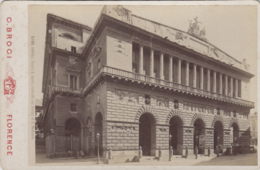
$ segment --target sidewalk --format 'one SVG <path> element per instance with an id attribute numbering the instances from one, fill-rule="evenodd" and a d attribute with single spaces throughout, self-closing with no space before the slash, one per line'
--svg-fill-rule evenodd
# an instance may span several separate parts
<path id="1" fill-rule="evenodd" d="M 222 156 L 218 157 L 217 158 L 215 154 L 209 157 L 205 156 L 199 156 L 198 159 L 195 159 L 195 155 L 189 155 L 187 159 L 178 157 L 172 157 L 171 161 L 160 161 L 154 160 L 147 162 L 132 162 L 122 163 L 112 164 L 108 165 L 101 162 L 100 163 L 99 165 L 97 163 L 97 158 L 95 157 L 89 157 L 81 159 L 76 159 L 72 157 L 60 158 L 56 158 L 50 159 L 45 157 L 45 154 L 37 154 L 36 158 L 36 162 L 37 164 L 46 165 L 59 165 L 68 166 L 68 165 L 72 166 L 210 166 L 208 165 L 215 166 L 220 166 L 224 165 L 235 166 L 256 166 L 257 164 L 257 155 L 258 154 L 254 153 L 252 154 L 240 154 L 236 156 L 231 155 L 227 156 Z"/>

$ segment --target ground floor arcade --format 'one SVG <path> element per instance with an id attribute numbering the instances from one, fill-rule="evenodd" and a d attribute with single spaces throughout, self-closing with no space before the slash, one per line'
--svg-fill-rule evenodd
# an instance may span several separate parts
<path id="1" fill-rule="evenodd" d="M 108 155 L 109 150 L 113 150 L 113 157 L 127 156 L 127 159 L 132 159 L 137 156 L 139 156 L 141 150 L 143 156 L 152 156 L 156 157 L 160 156 L 165 157 L 169 157 L 169 148 L 172 148 L 172 155 L 185 155 L 187 149 L 190 156 L 195 153 L 195 148 L 198 148 L 198 154 L 207 155 L 209 148 L 211 153 L 215 153 L 217 148 L 221 154 L 226 151 L 232 144 L 243 145 L 250 140 L 249 132 L 240 130 L 238 122 L 232 119 L 229 123 L 229 127 L 225 129 L 226 123 L 219 115 L 218 118 L 214 118 L 211 127 L 208 127 L 204 117 L 199 114 L 188 125 L 183 116 L 181 116 L 181 112 L 175 112 L 169 119 L 169 123 L 161 124 L 157 121 L 158 118 L 149 112 L 143 112 L 138 118 L 136 122 L 130 122 L 105 120 L 102 113 L 97 113 L 93 122 L 89 117 L 86 127 L 82 126 L 81 120 L 75 117 L 69 118 L 63 127 L 57 127 L 56 130 L 59 128 L 64 130 L 64 136 L 58 136 L 54 134 L 47 137 L 47 145 L 52 145 L 52 154 L 61 155 L 65 155 L 70 151 L 78 151 L 82 150 L 87 155 L 97 155 L 99 149 L 99 155 L 105 159 Z"/>

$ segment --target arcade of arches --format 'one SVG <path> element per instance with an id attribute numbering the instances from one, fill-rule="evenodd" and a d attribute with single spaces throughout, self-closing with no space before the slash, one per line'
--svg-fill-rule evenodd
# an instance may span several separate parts
<path id="1" fill-rule="evenodd" d="M 216 121 L 213 128 L 206 128 L 205 123 L 202 119 L 198 118 L 194 121 L 192 128 L 193 130 L 193 145 L 188 148 L 194 151 L 189 153 L 195 153 L 195 148 L 198 147 L 198 154 L 208 154 L 204 151 L 210 147 L 216 154 L 216 148 L 218 147 L 220 153 L 223 153 L 224 149 L 226 149 L 224 145 L 224 129 L 223 125 L 221 121 Z M 157 143 L 158 139 L 156 139 L 156 133 L 158 132 L 156 126 L 155 119 L 153 115 L 149 113 L 145 113 L 140 116 L 139 121 L 139 144 L 142 148 L 143 154 L 145 156 L 152 156 L 156 155 L 156 150 L 161 145 Z M 173 151 L 173 155 L 182 155 L 185 148 L 185 142 L 184 136 L 185 130 L 182 119 L 178 116 L 172 116 L 169 122 L 169 147 L 172 147 Z M 231 130 L 228 130 L 233 139 L 225 142 L 232 144 L 234 140 L 237 140 L 239 136 L 239 129 L 237 124 L 233 122 Z M 211 133 L 207 133 L 205 132 L 211 131 Z"/>

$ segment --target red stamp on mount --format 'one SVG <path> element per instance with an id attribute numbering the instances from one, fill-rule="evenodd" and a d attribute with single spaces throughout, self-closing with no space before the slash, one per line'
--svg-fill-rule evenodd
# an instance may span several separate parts
<path id="1" fill-rule="evenodd" d="M 10 76 L 8 76 L 4 81 L 4 95 L 14 95 L 16 87 L 16 81 Z"/>
<path id="2" fill-rule="evenodd" d="M 15 75 L 14 77 L 14 72 L 12 68 L 7 64 L 6 67 L 6 73 L 5 78 L 3 83 L 4 89 L 4 94 L 6 97 L 7 101 L 6 105 L 7 107 L 14 101 L 15 97 L 16 84 L 16 80 L 14 79 Z"/>

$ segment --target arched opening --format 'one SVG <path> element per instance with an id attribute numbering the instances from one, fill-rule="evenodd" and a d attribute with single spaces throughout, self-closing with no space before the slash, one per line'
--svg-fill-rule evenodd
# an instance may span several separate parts
<path id="1" fill-rule="evenodd" d="M 194 122 L 194 154 L 195 152 L 195 147 L 199 148 L 198 149 L 198 154 L 204 154 L 205 144 L 205 125 L 203 121 L 204 120 L 198 119 Z"/>
<path id="2" fill-rule="evenodd" d="M 65 136 L 71 138 L 67 138 L 69 139 L 65 141 L 66 148 L 71 151 L 80 150 L 81 148 L 81 124 L 79 120 L 75 118 L 69 118 L 65 123 Z"/>
<path id="3" fill-rule="evenodd" d="M 172 146 L 173 150 L 173 155 L 182 155 L 183 136 L 183 123 L 181 119 L 177 116 L 173 116 L 170 120 L 170 128 L 169 132 L 171 136 L 170 146 Z"/>
<path id="4" fill-rule="evenodd" d="M 238 123 L 233 123 L 231 126 L 231 143 L 237 143 L 238 145 L 239 135 L 239 128 L 237 124 Z"/>
<path id="5" fill-rule="evenodd" d="M 216 149 L 218 146 L 219 152 L 220 153 L 224 152 L 223 151 L 223 125 L 220 121 L 216 121 L 218 122 L 215 122 L 214 129 L 214 151 L 216 154 Z"/>
<path id="6" fill-rule="evenodd" d="M 141 146 L 142 147 L 142 151 L 144 156 L 155 156 L 156 144 L 156 135 L 155 120 L 152 114 L 148 113 L 143 113 L 145 114 L 142 114 L 139 120 L 140 124 L 139 125 L 139 146 Z"/>
<path id="7" fill-rule="evenodd" d="M 103 136 L 102 123 L 103 118 L 101 113 L 100 112 L 96 114 L 95 121 L 95 132 L 94 136 L 95 140 L 95 153 L 97 156 L 98 150 L 98 144 L 99 146 L 99 155 L 102 156 L 103 150 L 103 144 L 102 140 Z M 98 140 L 97 137 L 97 133 L 99 133 L 99 142 L 96 140 Z"/>

